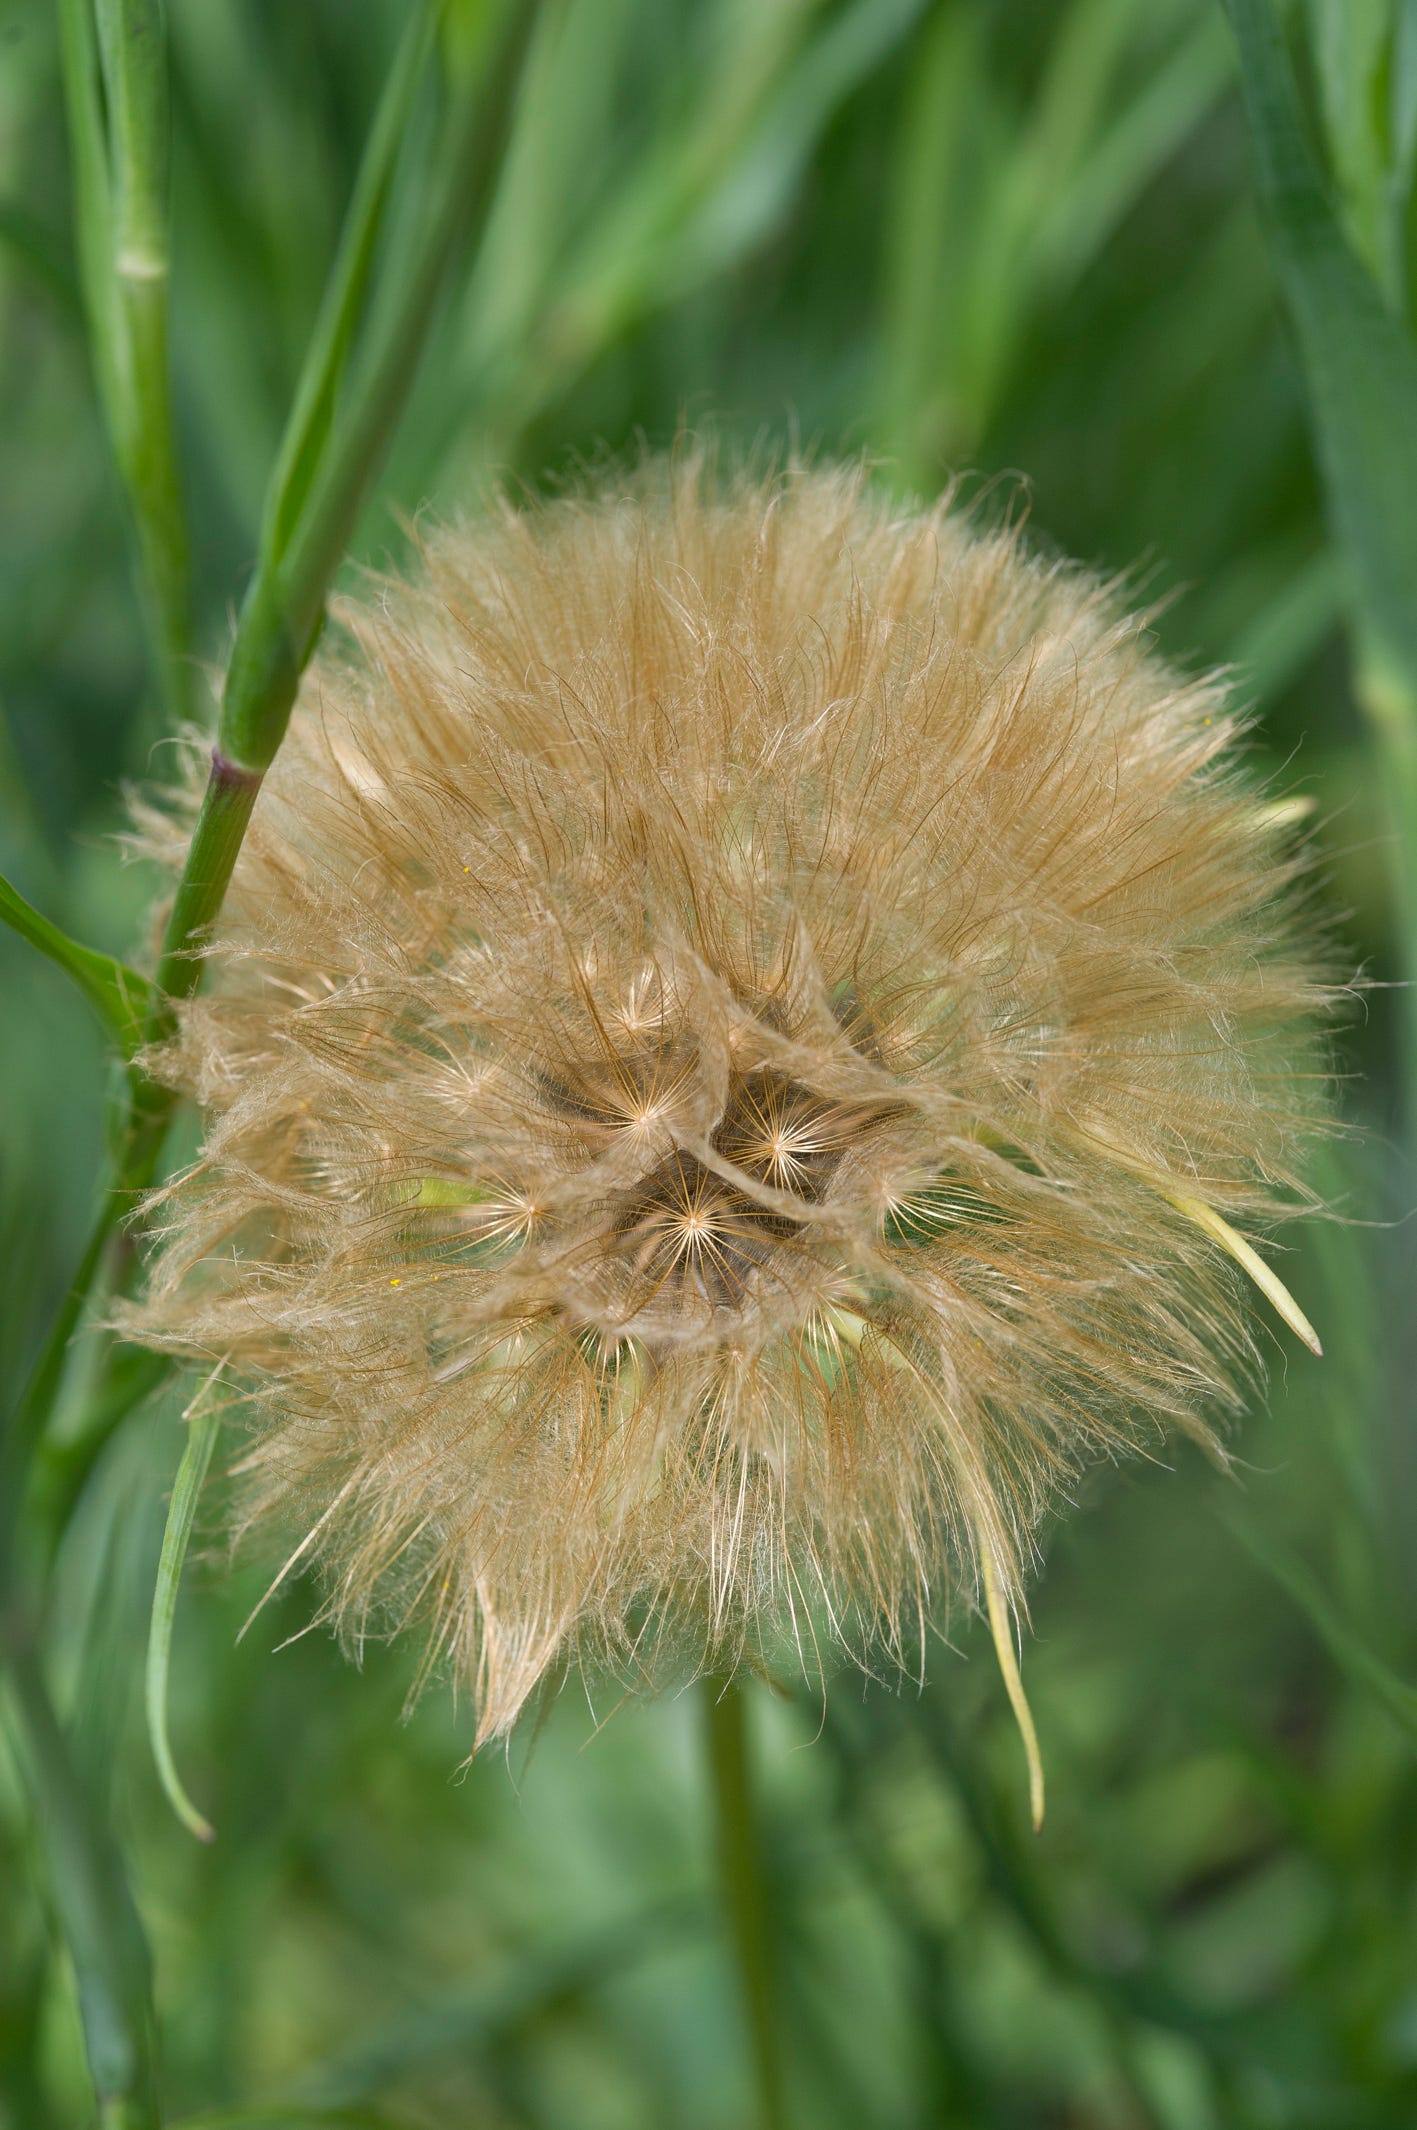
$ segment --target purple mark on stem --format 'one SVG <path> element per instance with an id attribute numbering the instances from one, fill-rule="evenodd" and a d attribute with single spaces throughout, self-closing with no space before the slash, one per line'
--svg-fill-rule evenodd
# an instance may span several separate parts
<path id="1" fill-rule="evenodd" d="M 211 753 L 213 783 L 232 790 L 255 789 L 262 783 L 263 772 L 233 762 L 222 754 L 217 746 L 213 746 Z"/>

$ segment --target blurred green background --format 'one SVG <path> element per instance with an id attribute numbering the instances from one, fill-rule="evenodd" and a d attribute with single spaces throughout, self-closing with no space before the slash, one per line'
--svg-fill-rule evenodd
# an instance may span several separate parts
<path id="1" fill-rule="evenodd" d="M 711 422 L 725 439 L 873 454 L 883 483 L 928 496 L 957 471 L 1016 508 L 1022 479 L 1036 540 L 1132 578 L 1178 659 L 1235 667 L 1259 765 L 1313 798 L 1325 901 L 1353 964 L 1375 981 L 1335 1038 L 1349 1136 L 1316 1180 L 1345 1217 L 1294 1238 L 1284 1272 L 1326 1340 L 1322 1365 L 1262 1326 L 1273 1377 L 1225 1479 L 1194 1452 L 1092 1475 L 1047 1545 L 1023 1662 L 1049 1769 L 1049 1824 L 1028 1834 L 1020 1751 L 983 1628 L 958 1610 L 922 1692 L 840 1677 L 827 1709 L 752 1692 L 794 2124 L 1081 2130 L 1399 2130 L 1417 2121 L 1417 1639 L 1413 1164 L 1403 1114 L 1385 783 L 1356 704 L 1304 388 L 1255 197 L 1233 36 L 1212 0 L 571 0 L 544 12 L 522 80 L 489 216 L 461 246 L 356 555 L 396 559 L 412 512 L 474 506 L 491 478 L 555 483 L 575 462 Z M 153 1948 L 165 2103 L 172 2121 L 601 2130 L 730 2130 L 755 2118 L 735 1987 L 717 1911 L 697 1694 L 619 1708 L 569 1686 L 539 1733 L 464 1770 L 469 1716 L 439 1684 L 402 1720 L 417 1650 L 373 1645 L 356 1671 L 308 1621 L 313 1592 L 289 1586 L 238 1643 L 264 1564 L 224 1560 L 217 1487 L 204 1505 L 177 1621 L 172 1704 L 178 1759 L 218 1838 L 199 1848 L 165 1805 L 142 1732 L 141 1659 L 185 1393 L 168 1391 L 132 1415 L 93 1471 L 67 1531 L 46 1615 L 52 1680 L 81 1764 L 118 1832 Z M 122 780 L 163 775 L 165 714 L 151 677 L 122 498 L 98 409 L 76 273 L 57 19 L 33 0 L 0 1 L 0 868 L 62 925 L 114 953 L 138 953 L 150 881 L 118 851 Z M 255 555 L 263 493 L 406 0 L 168 0 L 173 142 L 173 382 L 201 658 L 218 668 Z M 16 1385 L 83 1244 L 100 1166 L 107 1067 L 97 1026 L 56 969 L 0 934 L 0 1366 Z M 1292 21 L 1305 104 L 1348 237 L 1407 321 L 1417 16 L 1405 0 L 1316 0 Z M 17 1760 L 0 1730 L 0 2125 L 55 2130 L 93 2120 L 75 1989 Z M 395 259 L 434 113 L 416 104 L 383 254 Z"/>

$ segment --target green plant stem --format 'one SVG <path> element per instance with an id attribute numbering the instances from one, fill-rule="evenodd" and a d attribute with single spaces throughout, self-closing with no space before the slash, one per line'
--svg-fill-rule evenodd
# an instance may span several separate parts
<path id="1" fill-rule="evenodd" d="M 508 8 L 496 59 L 475 96 L 456 65 L 439 178 L 413 258 L 345 416 L 319 459 L 288 547 L 267 541 L 233 647 L 208 786 L 175 898 L 143 1031 L 150 1042 L 171 1030 L 173 1001 L 196 990 L 204 965 L 196 950 L 220 909 L 264 774 L 282 741 L 301 674 L 318 638 L 327 592 L 409 392 L 448 260 L 468 216 L 485 204 L 535 7 Z M 168 402 L 165 58 L 159 0 L 98 0 L 110 135 L 105 154 L 89 0 L 60 0 L 85 298 L 101 396 L 135 520 L 159 664 L 174 721 L 186 715 L 187 549 Z M 32 1791 L 46 1835 L 56 1910 L 76 1968 L 91 2075 L 103 2130 L 157 2130 L 149 1958 L 118 1854 L 78 1780 L 34 1654 L 11 1528 L 33 1452 L 46 1429 L 62 1384 L 67 1350 L 98 1281 L 119 1216 L 156 1177 L 175 1098 L 133 1069 L 124 1124 L 93 1234 L 0 1452 L 7 1500 L 0 1537 L 0 1639 L 26 1744 Z"/>
<path id="2" fill-rule="evenodd" d="M 483 70 L 478 94 L 463 66 L 453 65 L 444 148 L 420 242 L 350 403 L 311 481 L 308 500 L 287 548 L 269 544 L 260 561 L 233 647 L 208 785 L 173 905 L 143 1034 L 152 1043 L 171 1031 L 173 1000 L 192 995 L 202 978 L 200 943 L 220 909 L 264 775 L 283 738 L 299 679 L 317 640 L 327 591 L 407 397 L 448 259 L 469 218 L 485 208 L 536 7 L 518 5 L 506 9 L 494 62 Z M 80 248 L 99 381 L 124 468 L 147 469 L 133 494 L 155 536 L 165 540 L 181 521 L 160 511 L 166 395 L 165 95 L 160 11 L 155 0 L 103 0 L 104 64 L 113 128 L 114 186 L 109 191 L 88 0 L 61 0 Z M 7 1434 L 3 1464 L 9 1504 L 18 1504 L 28 1464 L 59 1395 L 68 1348 L 100 1273 L 114 1227 L 156 1177 L 175 1101 L 170 1091 L 133 1072 L 126 1119 L 92 1239 Z M 138 374 L 157 354 L 161 326 L 161 401 L 138 388 Z M 80 1481 L 112 1426 L 86 1433 L 78 1461 Z M 76 1478 L 69 1459 L 60 1496 L 71 1499 Z M 310 410 L 298 405 L 294 418 L 304 439 Z M 284 454 L 275 478 L 290 480 Z M 376 128 L 380 159 L 389 145 Z M 129 1407 L 120 1397 L 109 1422 Z"/>
<path id="3" fill-rule="evenodd" d="M 360 315 L 369 289 L 376 250 L 409 117 L 432 39 L 445 10 L 446 0 L 422 0 L 410 15 L 370 130 L 319 313 L 302 364 L 301 373 L 276 462 L 267 489 L 261 534 L 262 552 L 283 555 L 296 528 L 338 411 L 339 395 Z"/>
<path id="4" fill-rule="evenodd" d="M 220 909 L 264 776 L 285 732 L 301 673 L 319 635 L 324 599 L 408 393 L 448 258 L 468 218 L 485 208 L 536 7 L 507 9 L 498 50 L 482 74 L 480 94 L 460 71 L 448 87 L 453 108 L 423 236 L 345 417 L 330 439 L 289 548 L 265 551 L 238 627 L 207 788 L 174 900 L 143 1032 L 146 1042 L 160 1041 L 172 1027 L 172 1001 L 192 995 L 202 979 L 201 940 Z M 98 1276 L 109 1234 L 155 1179 L 174 1106 L 174 1095 L 136 1070 L 130 1075 L 128 1108 L 99 1217 L 101 1237 L 76 1276 L 9 1433 L 5 1466 L 15 1500 L 60 1388 L 66 1351 Z M 81 195 L 79 230 L 100 379 L 109 379 L 117 344 L 100 268 L 107 211 L 88 0 L 62 0 L 77 190 Z M 69 1501 L 113 1427 L 133 1401 L 110 1400 L 104 1428 L 88 1431 L 65 1466 L 55 1502 Z M 135 234 L 152 236 L 151 187 L 136 186 L 149 209 Z M 310 409 L 298 404 L 292 419 L 305 437 Z M 290 480 L 284 451 L 272 480 Z M 379 158 L 388 145 L 375 127 Z"/>
<path id="5" fill-rule="evenodd" d="M 156 976 L 159 999 L 151 1035 L 160 1034 L 157 1016 L 171 1014 L 170 1001 L 190 996 L 199 985 L 204 963 L 196 947 L 219 910 L 260 789 L 262 771 L 236 765 L 214 748 L 208 782 L 169 919 Z"/>
<path id="6" fill-rule="evenodd" d="M 171 406 L 169 338 L 169 125 L 166 44 L 161 0 L 98 0 L 98 20 L 109 106 L 114 205 L 113 270 L 124 366 L 119 457 L 134 515 L 149 622 L 169 719 L 180 723 L 191 714 L 190 562 Z"/>
<path id="7" fill-rule="evenodd" d="M 729 1677 L 711 1672 L 704 1681 L 707 1760 L 712 1787 L 721 1893 L 737 1970 L 756 2077 L 760 2130 L 786 2130 L 788 2119 L 782 2064 L 774 1956 L 774 1930 L 751 1783 L 743 1690 Z"/>
<path id="8" fill-rule="evenodd" d="M 455 77 L 439 177 L 408 272 L 323 458 L 293 536 L 267 543 L 242 612 L 224 686 L 211 778 L 168 928 L 157 980 L 161 989 L 180 998 L 195 989 L 201 970 L 190 949 L 220 908 L 262 779 L 283 739 L 302 673 L 318 640 L 329 588 L 408 396 L 449 257 L 471 219 L 485 208 L 507 128 L 514 87 L 537 11 L 533 5 L 506 8 L 497 54 L 477 86 Z M 288 479 L 284 451 L 276 477 Z"/>
<path id="9" fill-rule="evenodd" d="M 100 396 L 134 531 L 143 601 L 161 693 L 169 721 L 179 725 L 190 716 L 192 690 L 189 545 L 174 436 L 169 360 L 169 123 L 165 29 L 161 0 L 80 0 L 61 0 L 61 24 L 81 280 Z M 108 123 L 98 96 L 100 70 Z"/>

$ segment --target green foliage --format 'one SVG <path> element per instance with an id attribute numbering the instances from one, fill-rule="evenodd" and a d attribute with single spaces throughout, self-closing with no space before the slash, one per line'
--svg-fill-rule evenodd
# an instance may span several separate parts
<path id="1" fill-rule="evenodd" d="M 189 696 L 188 542 L 175 452 L 169 391 L 168 101 L 164 23 L 160 0 L 62 1 L 59 9 L 73 165 L 76 246 L 96 379 L 137 534 L 154 657 L 170 719 L 186 715 Z"/>
<path id="2" fill-rule="evenodd" d="M 0 875 L 0 920 L 62 968 L 94 1008 L 124 1059 L 131 1059 L 143 1040 L 144 1029 L 153 1008 L 154 990 L 148 979 L 111 956 L 95 951 L 70 938 L 25 900 L 9 882 Z"/>
<path id="3" fill-rule="evenodd" d="M 157 2123 L 148 1950 L 118 1851 L 95 1798 L 81 1776 L 52 1707 L 33 1652 L 20 1644 L 6 1651 L 13 1704 L 43 1852 L 48 1891 L 73 1960 L 74 1979 L 96 2099 L 104 2116 L 141 2130 Z"/>
<path id="4" fill-rule="evenodd" d="M 1304 360 L 1318 445 L 1336 536 L 1348 560 L 1359 664 L 1358 690 L 1371 717 L 1392 800 L 1394 869 L 1406 938 L 1417 938 L 1417 525 L 1417 348 L 1404 316 L 1405 254 L 1400 238 L 1412 178 L 1417 16 L 1363 0 L 1349 8 L 1320 10 L 1320 79 L 1335 164 L 1344 181 L 1359 251 L 1345 234 L 1306 138 L 1273 0 L 1229 0 L 1240 48 L 1262 192 L 1272 215 L 1273 246 Z M 1409 1092 L 1417 1102 L 1417 1012 L 1410 1011 Z M 1384 59 L 1396 70 L 1389 111 L 1380 92 Z"/>
<path id="5" fill-rule="evenodd" d="M 341 568 L 400 553 L 416 510 L 475 508 L 491 479 L 554 484 L 576 456 L 669 443 L 684 423 L 881 454 L 880 478 L 927 493 L 961 470 L 982 511 L 1014 509 L 1023 467 L 1035 536 L 1117 571 L 1146 560 L 1162 639 L 1178 656 L 1232 662 L 1257 705 L 1256 756 L 1315 794 L 1325 901 L 1376 986 L 1338 1037 L 1354 1134 L 1319 1183 L 1341 1218 L 1298 1237 L 1284 1276 L 1324 1338 L 1324 1362 L 1291 1361 L 1238 1437 L 1235 1478 L 1198 1459 L 1095 1474 L 1047 1548 L 1023 1664 L 1048 1766 L 1050 1822 L 1028 1834 L 1015 1739 L 979 1621 L 924 1651 L 924 1693 L 838 1687 L 827 1710 L 750 1688 L 782 2069 L 793 2124 L 1114 2130 L 1400 2130 L 1417 2116 L 1412 1383 L 1413 1151 L 1394 977 L 1417 967 L 1415 303 L 1417 14 L 1409 0 L 1230 0 L 1235 40 L 1212 0 L 550 0 L 542 7 L 362 0 L 354 38 L 346 0 L 64 0 L 55 12 L 0 0 L 0 705 L 0 847 L 5 1035 L 0 1050 L 0 1392 L 7 1429 L 0 1595 L 8 1673 L 0 1738 L 0 2126 L 122 2125 L 721 2129 L 748 2119 L 749 2059 L 717 1908 L 699 1710 L 685 1698 L 613 1710 L 615 1688 L 572 1679 L 510 1758 L 465 1769 L 467 1716 L 436 1682 L 401 1723 L 418 1653 L 370 1640 L 357 1669 L 308 1627 L 319 1599 L 294 1570 L 237 1642 L 276 1565 L 221 1555 L 229 1425 L 203 1491 L 215 1420 L 189 1422 L 160 1362 L 122 1352 L 97 1325 L 134 1261 L 120 1225 L 136 1190 L 191 1142 L 122 1061 L 162 1012 L 133 961 L 150 884 L 118 862 L 119 782 L 163 772 L 174 720 L 195 715 L 231 761 L 168 939 L 163 984 L 187 987 L 254 794 Z M 220 1832 L 200 1847 L 173 1821 L 143 1735 L 143 1629 L 156 1595 L 148 1717 Z"/>

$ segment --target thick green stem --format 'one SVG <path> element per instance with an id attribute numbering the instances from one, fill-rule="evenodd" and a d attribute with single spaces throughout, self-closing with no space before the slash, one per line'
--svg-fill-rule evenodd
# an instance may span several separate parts
<path id="1" fill-rule="evenodd" d="M 764 1875 L 762 1852 L 751 1784 L 743 1691 L 731 1678 L 711 1673 L 704 1680 L 707 1757 L 714 1799 L 718 1861 L 723 1904 L 737 1969 L 756 2076 L 760 2130 L 786 2130 L 788 2119 L 782 2064 L 776 1983 L 772 1910 Z"/>
<path id="2" fill-rule="evenodd" d="M 278 511 L 239 622 L 223 692 L 218 738 L 209 784 L 170 920 L 158 974 L 159 988 L 171 997 L 189 996 L 200 980 L 201 962 L 191 950 L 220 908 L 261 782 L 283 739 L 302 674 L 320 633 L 328 590 L 411 388 L 445 268 L 459 234 L 490 193 L 535 7 L 510 8 L 500 50 L 477 95 L 465 81 L 452 86 L 466 101 L 451 115 L 441 178 L 430 202 L 422 236 L 399 296 L 309 487 L 297 528 L 286 539 Z M 290 480 L 283 453 L 275 484 Z M 298 407 L 294 418 L 302 436 L 307 414 Z"/>
<path id="3" fill-rule="evenodd" d="M 303 669 L 318 637 L 327 590 L 409 392 L 448 258 L 468 221 L 486 205 L 536 7 L 517 5 L 506 9 L 499 47 L 477 90 L 466 70 L 453 66 L 447 134 L 421 237 L 350 403 L 310 477 L 308 495 L 287 543 L 264 550 L 233 647 L 208 785 L 175 897 L 143 1035 L 159 1042 L 173 1027 L 172 1001 L 192 995 L 202 979 L 201 940 L 220 911 L 265 772 L 282 741 Z M 80 240 L 96 359 L 107 403 L 121 400 L 124 338 L 106 265 L 112 251 L 114 205 L 108 187 L 88 0 L 63 0 L 66 76 L 70 96 Z M 151 115 L 159 91 L 153 69 L 161 59 L 156 0 L 104 0 L 105 62 L 115 87 L 116 157 L 132 178 L 125 196 L 134 265 L 153 265 L 164 242 Z M 101 1213 L 103 1240 L 155 1179 L 174 1106 L 173 1094 L 136 1071 L 131 1075 L 128 1110 Z M 64 1357 L 103 1258 L 102 1249 L 83 1265 L 10 1432 L 6 1464 L 13 1500 L 60 1387 Z M 55 1499 L 67 1498 L 125 1406 L 120 1398 L 102 1428 L 88 1431 Z M 387 188 L 385 127 L 375 127 L 380 196 Z M 308 407 L 293 414 L 303 455 L 310 447 Z M 283 489 L 291 477 L 286 452 L 272 482 Z M 413 41 L 408 67 L 426 50 L 426 30 Z M 368 217 L 370 202 L 356 199 L 356 218 Z M 363 260 L 366 238 L 353 247 L 355 267 Z M 399 107 L 409 84 L 399 68 Z"/>
<path id="4" fill-rule="evenodd" d="M 170 1014 L 170 1001 L 192 995 L 200 981 L 204 962 L 196 949 L 220 909 L 260 788 L 262 772 L 236 764 L 214 749 L 208 784 L 168 923 L 156 979 L 161 998 L 158 1015 Z"/>
<path id="5" fill-rule="evenodd" d="M 263 772 L 282 741 L 302 671 L 318 640 L 329 586 L 356 526 L 358 515 L 408 397 L 449 258 L 472 221 L 485 207 L 509 126 L 515 86 L 538 10 L 533 4 L 505 8 L 499 48 L 479 85 L 455 77 L 448 85 L 452 103 L 438 181 L 431 193 L 408 271 L 351 391 L 348 406 L 313 476 L 297 530 L 264 551 L 240 621 L 223 694 L 218 744 L 231 763 Z"/>
<path id="6" fill-rule="evenodd" d="M 479 96 L 466 70 L 450 65 L 450 109 L 438 176 L 407 274 L 383 311 L 382 325 L 344 416 L 324 443 L 392 169 L 393 149 L 438 7 L 434 0 L 398 74 L 398 94 L 373 142 L 375 169 L 354 204 L 359 231 L 336 273 L 344 288 L 318 366 L 318 404 L 296 406 L 291 443 L 272 480 L 279 498 L 233 649 L 209 781 L 177 890 L 141 1034 L 158 1042 L 174 1027 L 173 1002 L 196 991 L 204 967 L 199 949 L 220 910 L 265 772 L 282 741 L 302 672 L 317 641 L 329 586 L 408 395 L 449 256 L 466 222 L 487 200 L 535 7 L 513 4 Z M 101 106 L 91 0 L 60 0 L 84 296 L 101 397 L 134 517 L 159 668 L 174 722 L 186 715 L 188 578 L 186 539 L 168 399 L 167 108 L 161 0 L 96 0 L 106 107 Z M 74 1769 L 34 1654 L 34 1628 L 17 1559 L 18 1511 L 30 1465 L 60 1394 L 68 1349 L 110 1256 L 114 1227 L 158 1174 L 174 1096 L 135 1069 L 94 1233 L 0 1449 L 0 1654 L 10 1674 L 36 1805 L 47 1833 L 55 1907 L 76 1967 L 94 2090 L 104 2130 L 157 2130 L 148 1952 L 117 1854 Z M 50 1477 L 46 1543 L 115 1420 L 142 1391 L 143 1369 L 128 1383 L 104 1368 L 105 1414 Z M 129 1264 L 110 1275 L 121 1289 L 132 1272 Z"/>

